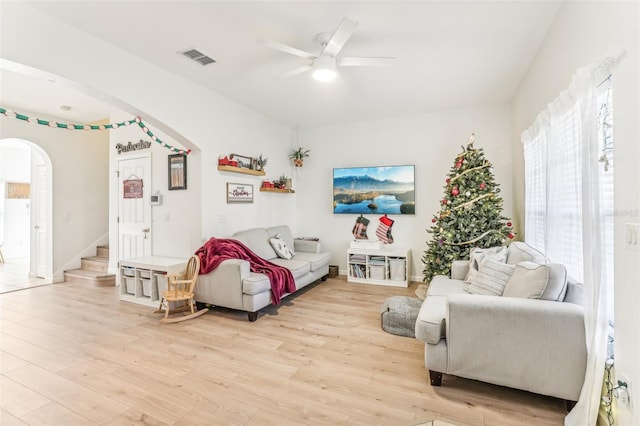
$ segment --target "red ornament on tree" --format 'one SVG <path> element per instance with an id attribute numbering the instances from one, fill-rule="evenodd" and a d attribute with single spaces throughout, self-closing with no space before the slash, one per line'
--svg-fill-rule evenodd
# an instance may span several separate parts
<path id="1" fill-rule="evenodd" d="M 481 183 L 480 186 L 481 189 L 485 189 L 486 188 L 486 184 L 485 183 Z"/>
<path id="2" fill-rule="evenodd" d="M 512 224 L 511 222 L 507 222 L 506 224 L 509 228 L 510 226 L 511 228 Z"/>
<path id="3" fill-rule="evenodd" d="M 508 237 L 509 239 L 513 239 L 514 238 L 514 234 L 510 233 L 509 232 Z"/>
<path id="4" fill-rule="evenodd" d="M 460 161 L 458 162 L 457 163 L 456 161 L 455 168 L 460 168 L 462 166 L 462 162 Z"/>
<path id="5" fill-rule="evenodd" d="M 455 187 L 451 190 L 451 194 L 455 196 L 457 196 L 459 193 L 459 191 L 457 187 Z"/>
<path id="6" fill-rule="evenodd" d="M 436 223 L 436 219 L 434 217 L 432 220 L 432 223 Z"/>
<path id="7" fill-rule="evenodd" d="M 448 178 L 444 181 L 448 184 L 450 182 L 450 178 Z"/>

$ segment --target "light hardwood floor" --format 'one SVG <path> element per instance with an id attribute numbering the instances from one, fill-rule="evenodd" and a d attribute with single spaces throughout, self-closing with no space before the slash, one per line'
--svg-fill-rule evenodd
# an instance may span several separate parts
<path id="1" fill-rule="evenodd" d="M 414 339 L 387 334 L 380 329 L 380 307 L 387 296 L 413 293 L 417 284 L 405 289 L 346 283 L 343 277 L 314 285 L 285 300 L 279 308 L 264 309 L 256 323 L 247 322 L 246 314 L 219 308 L 193 320 L 175 324 L 160 324 L 152 308 L 118 301 L 118 288 L 88 286 L 78 282 L 67 282 L 0 295 L 0 380 L 1 425 L 137 425 L 414 425 L 437 419 L 458 425 L 561 425 L 565 414 L 563 401 L 445 375 L 442 388 L 431 388 L 424 365 L 423 345 Z"/>
<path id="2" fill-rule="evenodd" d="M 31 288 L 50 284 L 54 281 L 50 279 L 38 278 L 29 276 L 29 258 L 13 258 L 11 259 L 5 259 L 5 263 L 0 263 L 0 293 L 3 293 L 22 290 L 27 288 Z"/>

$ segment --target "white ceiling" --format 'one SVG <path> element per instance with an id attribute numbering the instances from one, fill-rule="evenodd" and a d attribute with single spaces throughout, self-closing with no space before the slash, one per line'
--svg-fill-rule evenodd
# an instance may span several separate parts
<path id="1" fill-rule="evenodd" d="M 42 1 L 29 4 L 150 62 L 287 124 L 307 126 L 325 125 L 463 107 L 509 102 L 533 59 L 561 3 L 550 1 L 308 1 L 279 2 L 273 1 L 148 1 Z M 393 56 L 397 59 L 391 67 L 357 67 L 339 68 L 339 79 L 330 83 L 315 82 L 308 72 L 285 80 L 281 74 L 307 64 L 306 60 L 261 46 L 256 40 L 263 38 L 272 39 L 317 54 L 321 47 L 313 40 L 317 33 L 334 31 L 343 17 L 359 21 L 359 26 L 340 54 L 346 56 Z M 2 100 L 25 108 L 43 110 L 42 94 L 48 82 L 8 85 L 17 75 L 2 73 Z M 176 53 L 193 47 L 216 59 L 216 64 L 201 66 Z M 87 99 L 75 97 L 55 100 L 56 115 L 61 115 L 60 104 L 71 105 L 78 113 Z"/>

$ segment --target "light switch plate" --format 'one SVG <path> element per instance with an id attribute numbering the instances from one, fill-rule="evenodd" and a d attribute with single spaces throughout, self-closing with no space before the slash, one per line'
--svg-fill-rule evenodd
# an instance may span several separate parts
<path id="1" fill-rule="evenodd" d="M 640 251 L 640 224 L 636 223 L 625 223 L 625 244 L 627 248 L 636 251 Z"/>

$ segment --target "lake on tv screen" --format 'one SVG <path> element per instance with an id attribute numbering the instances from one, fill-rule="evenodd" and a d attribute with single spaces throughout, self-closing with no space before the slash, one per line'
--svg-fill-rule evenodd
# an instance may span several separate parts
<path id="1" fill-rule="evenodd" d="M 336 203 L 334 210 L 335 213 L 349 213 L 362 214 L 366 213 L 387 214 L 401 214 L 400 207 L 403 204 L 392 195 L 381 195 L 369 200 L 364 200 L 358 203 L 346 204 Z M 369 207 L 373 202 L 377 207 L 375 210 Z"/>

